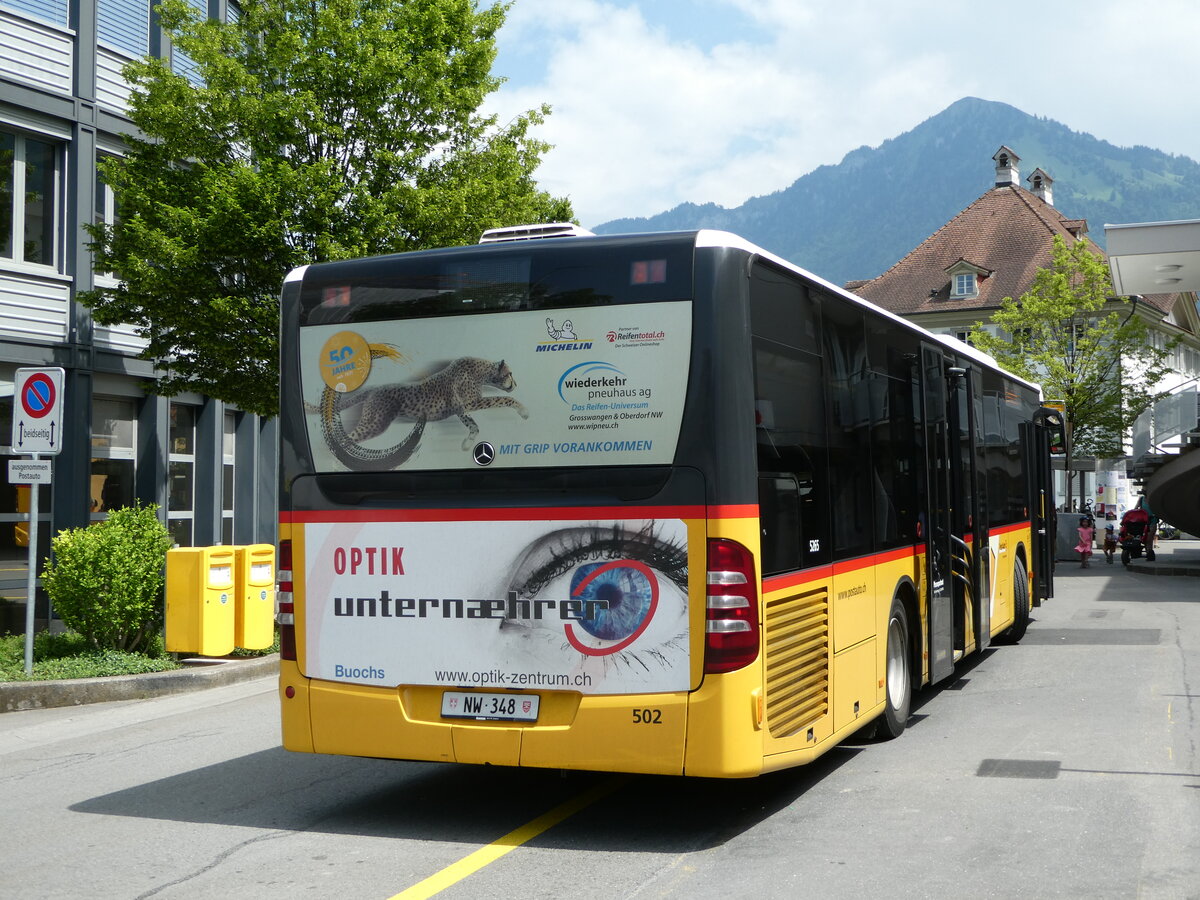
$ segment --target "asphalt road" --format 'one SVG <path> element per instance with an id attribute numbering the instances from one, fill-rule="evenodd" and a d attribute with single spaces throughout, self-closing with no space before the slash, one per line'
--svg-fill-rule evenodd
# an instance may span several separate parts
<path id="1" fill-rule="evenodd" d="M 990 650 L 942 688 L 919 695 L 908 730 L 897 742 L 845 744 L 808 767 L 751 781 L 724 782 L 481 768 L 297 755 L 280 750 L 274 680 L 264 679 L 182 696 L 0 714 L 0 897 L 389 898 L 417 885 L 412 895 L 452 898 L 791 898 L 795 897 L 1200 898 L 1200 579 L 1142 576 L 1101 563 L 1087 570 L 1063 564 L 1055 601 L 1041 608 L 1021 645 Z"/>

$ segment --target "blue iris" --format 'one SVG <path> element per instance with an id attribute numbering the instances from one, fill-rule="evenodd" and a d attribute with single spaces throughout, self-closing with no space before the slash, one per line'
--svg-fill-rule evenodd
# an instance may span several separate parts
<path id="1" fill-rule="evenodd" d="M 572 575 L 570 597 L 584 601 L 607 601 L 607 608 L 596 608 L 593 617 L 580 619 L 579 624 L 590 634 L 603 640 L 616 641 L 626 638 L 641 626 L 651 607 L 652 588 L 645 574 L 631 567 L 613 567 L 597 575 L 580 591 L 578 585 L 605 562 L 579 565 Z"/>

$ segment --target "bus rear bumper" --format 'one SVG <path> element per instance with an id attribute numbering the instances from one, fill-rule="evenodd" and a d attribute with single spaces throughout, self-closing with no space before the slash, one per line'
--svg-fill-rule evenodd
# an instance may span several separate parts
<path id="1" fill-rule="evenodd" d="M 284 748 L 295 751 L 396 759 L 656 774 L 682 774 L 687 731 L 688 696 L 686 692 L 646 695 L 584 696 L 568 692 L 542 692 L 538 724 L 498 721 L 463 721 L 443 719 L 440 714 L 442 688 L 407 686 L 390 688 L 307 679 L 293 661 L 281 663 L 280 680 Z"/>

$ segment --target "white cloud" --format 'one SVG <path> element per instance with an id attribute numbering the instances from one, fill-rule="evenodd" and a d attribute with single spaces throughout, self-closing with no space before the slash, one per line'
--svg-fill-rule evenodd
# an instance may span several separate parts
<path id="1" fill-rule="evenodd" d="M 537 135 L 555 145 L 538 172 L 543 188 L 570 197 L 582 222 L 592 226 L 617 217 L 651 215 L 685 201 L 733 204 L 782 188 L 820 164 L 836 164 L 846 152 L 864 144 L 873 146 L 915 126 L 965 95 L 1003 101 L 1118 143 L 1145 143 L 1178 153 L 1194 145 L 1197 63 L 1189 41 L 1164 54 L 1164 35 L 1200 34 L 1200 7 L 1187 0 L 1098 0 L 1085 8 L 1026 0 L 999 7 L 960 0 L 914 0 L 902 5 L 862 0 L 610 0 L 516 0 L 500 38 L 500 66 L 511 63 L 513 79 L 488 105 L 504 119 L 548 101 L 555 110 Z"/>

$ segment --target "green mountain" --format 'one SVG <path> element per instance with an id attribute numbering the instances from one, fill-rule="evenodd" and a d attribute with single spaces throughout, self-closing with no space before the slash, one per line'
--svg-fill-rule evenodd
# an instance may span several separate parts
<path id="1" fill-rule="evenodd" d="M 592 230 L 604 234 L 703 228 L 729 230 L 835 283 L 875 277 L 907 254 L 924 239 L 993 186 L 993 154 L 1004 144 L 1018 154 L 1022 183 L 1038 166 L 1051 176 L 1054 206 L 1069 218 L 1087 219 L 1090 239 L 1103 247 L 1105 224 L 1200 218 L 1200 163 L 1145 147 L 1121 148 L 1046 118 L 1032 116 L 1004 103 L 965 97 L 915 128 L 874 148 L 862 147 L 847 154 L 838 165 L 821 166 L 778 193 L 752 198 L 736 208 L 686 203 L 652 217 L 614 220 Z"/>

